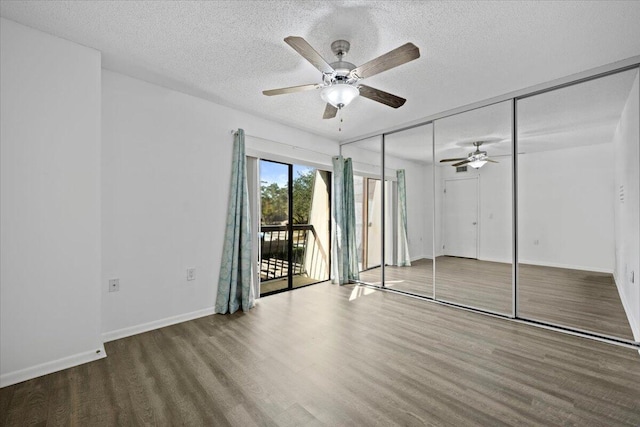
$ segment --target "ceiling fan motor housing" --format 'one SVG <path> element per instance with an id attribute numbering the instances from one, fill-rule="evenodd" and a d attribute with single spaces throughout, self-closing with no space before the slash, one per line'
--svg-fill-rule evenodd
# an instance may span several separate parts
<path id="1" fill-rule="evenodd" d="M 469 153 L 468 157 L 470 158 L 475 157 L 479 158 L 481 157 L 485 157 L 487 156 L 487 152 L 485 151 L 481 151 L 477 150 L 474 152 Z"/>
<path id="2" fill-rule="evenodd" d="M 335 72 L 335 80 L 341 81 L 342 80 L 346 80 L 350 79 L 350 71 L 356 68 L 354 64 L 344 61 L 339 61 L 329 64 L 334 68 Z"/>
<path id="3" fill-rule="evenodd" d="M 349 52 L 350 44 L 347 40 L 336 40 L 331 45 L 331 51 L 338 57 L 338 61 L 331 63 L 330 65 L 335 71 L 332 76 L 335 81 L 340 82 L 348 80 L 350 77 L 350 72 L 357 67 L 349 62 L 343 60 L 344 56 Z"/>

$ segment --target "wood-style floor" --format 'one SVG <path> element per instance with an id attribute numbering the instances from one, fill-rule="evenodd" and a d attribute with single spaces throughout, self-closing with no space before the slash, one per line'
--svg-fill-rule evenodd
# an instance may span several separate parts
<path id="1" fill-rule="evenodd" d="M 611 274 L 531 265 L 520 264 L 518 287 L 518 317 L 574 328 L 629 340 L 633 340 L 633 335 Z M 507 315 L 512 315 L 512 264 L 443 256 L 436 259 L 436 297 L 440 300 L 461 304 Z M 432 260 L 422 259 L 411 263 L 412 267 L 385 267 L 385 282 L 388 287 L 430 297 L 433 297 L 433 283 Z M 373 283 L 380 284 L 380 269 L 374 269 L 361 273 L 361 280 Z"/>
<path id="2" fill-rule="evenodd" d="M 634 350 L 610 345 L 371 289 L 324 283 L 263 298 L 251 312 L 210 316 L 105 344 L 108 358 L 8 387 L 0 390 L 0 421 L 3 426 L 39 425 L 84 426 L 177 425 L 202 426 L 396 426 L 640 426 L 640 355 Z"/>

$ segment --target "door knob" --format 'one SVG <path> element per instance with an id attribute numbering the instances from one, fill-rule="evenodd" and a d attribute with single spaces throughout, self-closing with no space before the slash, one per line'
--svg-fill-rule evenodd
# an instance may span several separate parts
<path id="1" fill-rule="evenodd" d="M 471 223 L 474 225 L 475 225 L 478 223 L 476 222 Z"/>

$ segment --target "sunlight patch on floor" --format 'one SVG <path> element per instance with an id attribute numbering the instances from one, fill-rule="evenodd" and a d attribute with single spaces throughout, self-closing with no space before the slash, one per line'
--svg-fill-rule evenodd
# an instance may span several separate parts
<path id="1" fill-rule="evenodd" d="M 376 292 L 376 290 L 365 286 L 358 285 L 356 284 L 349 298 L 349 301 L 353 301 L 359 297 L 369 295 Z"/>

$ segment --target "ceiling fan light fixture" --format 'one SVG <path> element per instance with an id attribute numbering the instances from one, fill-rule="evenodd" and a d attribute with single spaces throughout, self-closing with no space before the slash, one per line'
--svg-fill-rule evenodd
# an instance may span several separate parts
<path id="1" fill-rule="evenodd" d="M 487 163 L 487 160 L 477 159 L 468 163 L 468 165 L 472 167 L 473 168 L 478 169 L 482 167 L 483 165 Z"/>
<path id="2" fill-rule="evenodd" d="M 321 99 L 339 109 L 345 107 L 355 99 L 359 94 L 358 88 L 352 85 L 345 83 L 339 83 L 323 88 L 321 92 Z"/>

